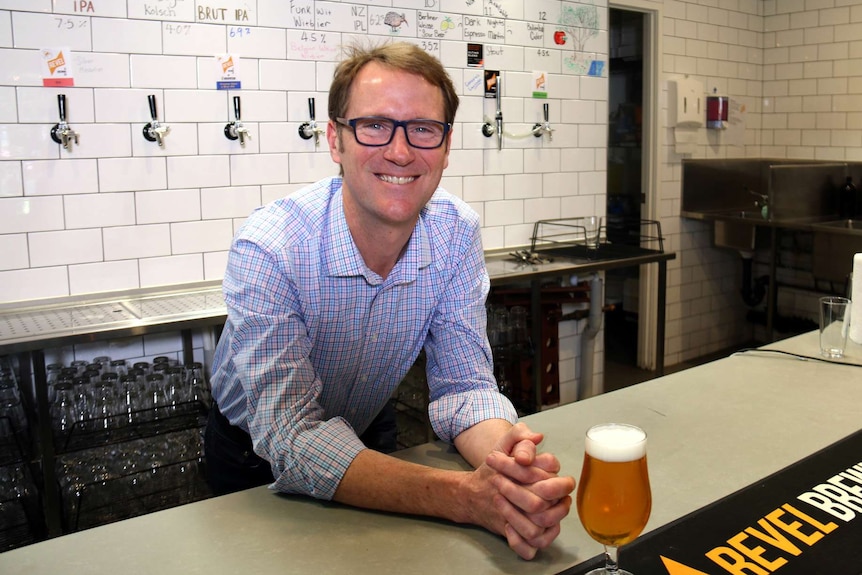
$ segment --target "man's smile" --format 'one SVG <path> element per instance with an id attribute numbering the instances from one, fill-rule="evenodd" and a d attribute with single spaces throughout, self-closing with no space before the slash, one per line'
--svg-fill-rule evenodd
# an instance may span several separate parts
<path id="1" fill-rule="evenodd" d="M 377 177 L 384 182 L 401 185 L 411 183 L 416 179 L 415 176 L 394 176 L 383 174 L 378 174 Z"/>

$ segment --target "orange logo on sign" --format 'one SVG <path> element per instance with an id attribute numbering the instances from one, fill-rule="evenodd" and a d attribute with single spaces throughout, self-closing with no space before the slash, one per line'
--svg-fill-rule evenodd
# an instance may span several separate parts
<path id="1" fill-rule="evenodd" d="M 60 51 L 56 58 L 48 60 L 47 64 L 48 64 L 50 74 L 53 75 L 56 70 L 66 65 L 65 60 L 62 51 Z"/>
<path id="2" fill-rule="evenodd" d="M 682 564 L 678 562 L 660 555 L 660 557 L 665 567 L 670 575 L 709 575 L 705 573 Z"/>
<path id="3" fill-rule="evenodd" d="M 232 57 L 229 57 L 228 59 L 222 62 L 223 73 L 224 72 L 226 72 L 232 68 L 233 68 L 234 63 L 233 65 Z"/>

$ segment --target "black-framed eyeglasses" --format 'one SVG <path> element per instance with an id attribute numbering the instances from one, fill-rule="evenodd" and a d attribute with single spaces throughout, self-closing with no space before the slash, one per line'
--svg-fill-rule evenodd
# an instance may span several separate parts
<path id="1" fill-rule="evenodd" d="M 386 146 L 391 142 L 398 127 L 403 127 L 408 144 L 413 147 L 423 149 L 434 149 L 440 147 L 444 142 L 446 136 L 451 128 L 451 124 L 429 119 L 416 119 L 404 121 L 400 121 L 384 117 L 371 116 L 348 119 L 339 117 L 335 119 L 337 123 L 352 128 L 356 140 L 360 145 L 374 147 Z"/>

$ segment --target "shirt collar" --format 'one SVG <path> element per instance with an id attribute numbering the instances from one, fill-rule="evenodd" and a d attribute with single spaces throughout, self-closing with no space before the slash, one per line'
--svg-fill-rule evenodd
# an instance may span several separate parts
<path id="1" fill-rule="evenodd" d="M 382 283 L 381 278 L 367 267 L 354 243 L 347 224 L 343 207 L 342 182 L 341 178 L 333 178 L 325 231 L 322 238 L 321 251 L 323 255 L 325 268 L 329 276 L 363 276 L 370 284 L 375 285 Z M 427 222 L 425 221 L 426 209 L 423 208 L 415 226 L 406 250 L 387 278 L 387 282 L 404 283 L 415 281 L 419 271 L 432 263 L 433 255 Z"/>

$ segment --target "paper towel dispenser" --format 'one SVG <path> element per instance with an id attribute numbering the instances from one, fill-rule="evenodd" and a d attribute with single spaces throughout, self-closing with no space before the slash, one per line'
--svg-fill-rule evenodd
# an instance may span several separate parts
<path id="1" fill-rule="evenodd" d="M 693 78 L 686 77 L 669 80 L 669 122 L 671 126 L 694 128 L 702 127 L 704 123 L 704 88 L 702 82 Z"/>

